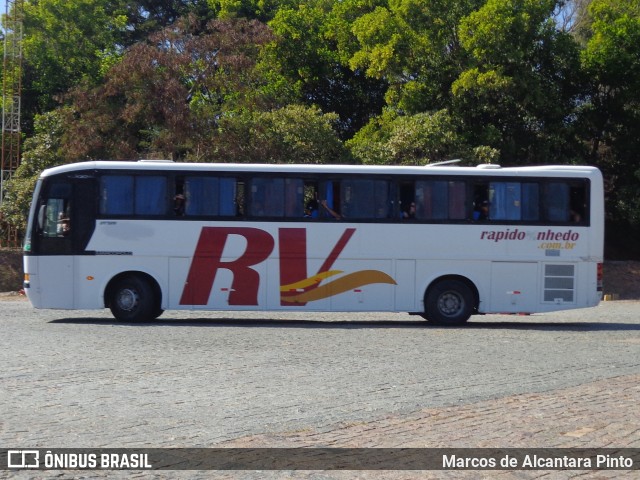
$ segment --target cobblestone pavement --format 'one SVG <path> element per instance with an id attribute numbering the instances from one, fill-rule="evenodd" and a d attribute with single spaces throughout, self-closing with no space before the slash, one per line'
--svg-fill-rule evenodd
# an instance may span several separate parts
<path id="1" fill-rule="evenodd" d="M 106 312 L 69 312 L 33 311 L 25 301 L 0 301 L 0 337 L 2 341 L 0 383 L 0 445 L 11 447 L 378 447 L 640 447 L 640 302 L 608 302 L 597 308 L 522 318 L 490 316 L 477 318 L 466 328 L 434 328 L 403 314 L 283 314 L 211 312 L 169 312 L 159 321 L 146 324 L 123 324 L 113 321 Z M 17 478 L 298 478 L 305 479 L 398 478 L 635 478 L 639 472 L 522 471 L 464 472 L 127 472 L 20 472 Z"/>

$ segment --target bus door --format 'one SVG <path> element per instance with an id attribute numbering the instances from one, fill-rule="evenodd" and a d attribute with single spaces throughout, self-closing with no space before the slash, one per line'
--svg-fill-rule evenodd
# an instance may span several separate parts
<path id="1" fill-rule="evenodd" d="M 32 282 L 38 291 L 32 293 L 40 296 L 41 303 L 49 308 L 73 308 L 76 302 L 74 296 L 76 263 L 75 256 L 86 254 L 85 249 L 95 225 L 95 186 L 92 178 L 70 179 L 62 178 L 51 181 L 45 185 L 38 205 L 34 239 L 32 239 L 32 253 L 37 264 L 30 273 L 37 276 L 37 282 Z"/>

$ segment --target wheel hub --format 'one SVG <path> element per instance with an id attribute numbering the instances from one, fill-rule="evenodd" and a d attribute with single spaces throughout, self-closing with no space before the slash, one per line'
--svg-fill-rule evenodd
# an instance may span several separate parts
<path id="1" fill-rule="evenodd" d="M 438 307 L 440 311 L 443 315 L 449 316 L 453 316 L 459 313 L 464 307 L 464 299 L 455 292 L 446 292 L 440 296 L 438 303 Z"/>
<path id="2" fill-rule="evenodd" d="M 131 289 L 123 289 L 118 292 L 117 300 L 116 300 L 119 308 L 126 311 L 131 311 L 135 309 L 139 301 L 139 297 L 136 291 Z"/>

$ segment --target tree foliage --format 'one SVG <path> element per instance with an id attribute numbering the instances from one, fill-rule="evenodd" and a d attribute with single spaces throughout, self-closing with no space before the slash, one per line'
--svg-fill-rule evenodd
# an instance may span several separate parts
<path id="1" fill-rule="evenodd" d="M 41 0 L 37 2 L 24 1 L 24 37 L 25 77 L 23 81 L 26 102 L 24 106 L 27 116 L 45 112 L 56 107 L 56 96 L 66 92 L 70 88 L 82 81 L 97 82 L 101 79 L 101 74 L 117 53 L 119 36 L 126 28 L 126 19 L 119 7 L 119 3 L 103 0 L 80 0 L 71 2 L 66 0 Z"/>
<path id="2" fill-rule="evenodd" d="M 419 113 L 412 115 L 399 115 L 388 108 L 383 115 L 375 119 L 347 143 L 353 153 L 363 164 L 389 164 L 422 165 L 443 160 L 457 156 L 463 148 L 463 142 L 461 137 L 457 132 L 456 120 L 445 109 L 432 113 Z"/>
<path id="3" fill-rule="evenodd" d="M 5 197 L 0 207 L 0 216 L 6 221 L 22 230 L 25 228 L 33 190 L 38 176 L 44 169 L 67 163 L 61 149 L 61 141 L 63 129 L 62 116 L 60 110 L 36 116 L 34 124 L 34 134 L 25 141 L 21 163 L 8 183 Z"/>
<path id="4" fill-rule="evenodd" d="M 69 156 L 75 159 L 92 158 L 133 158 L 146 153 L 165 156 L 175 159 L 201 157 L 218 125 L 220 116 L 242 109 L 256 101 L 255 96 L 262 81 L 254 72 L 260 45 L 272 38 L 265 24 L 242 19 L 225 21 L 213 19 L 198 36 L 193 34 L 193 28 L 201 29 L 194 17 L 189 17 L 150 36 L 148 41 L 136 44 L 127 51 L 121 62 L 109 71 L 104 83 L 95 88 L 79 87 L 71 93 L 72 115 L 68 116 L 68 131 L 65 137 L 65 146 Z"/>
<path id="5" fill-rule="evenodd" d="M 640 165 L 637 159 L 637 151 L 640 144 L 640 4 L 633 0 L 593 0 L 588 12 L 593 20 L 591 24 L 591 35 L 581 54 L 583 70 L 589 81 L 584 100 L 579 110 L 582 131 L 590 149 L 590 161 L 599 165 L 604 171 L 611 187 L 609 197 L 612 216 L 640 226 Z"/>
<path id="6" fill-rule="evenodd" d="M 27 137 L 23 161 L 27 165 L 11 188 L 7 202 L 17 205 L 28 189 L 19 182 L 45 165 L 96 158 L 170 157 L 178 160 L 324 163 L 353 161 L 377 164 L 421 164 L 462 156 L 473 162 L 498 161 L 506 165 L 553 163 L 589 163 L 603 168 L 609 187 L 609 217 L 640 225 L 640 170 L 636 157 L 640 141 L 640 7 L 637 0 L 193 0 L 40 0 L 25 2 L 24 120 Z"/>
<path id="7" fill-rule="evenodd" d="M 572 126 L 567 120 L 572 112 L 579 93 L 579 58 L 576 44 L 568 34 L 557 29 L 552 17 L 555 6 L 554 0 L 489 0 L 480 8 L 463 19 L 458 28 L 462 47 L 468 54 L 468 67 L 461 73 L 452 86 L 455 108 L 459 116 L 464 119 L 472 142 L 488 144 L 499 149 L 504 159 L 515 159 L 522 163 L 547 163 L 551 157 L 556 162 L 571 162 L 578 146 L 572 144 Z"/>
<path id="8" fill-rule="evenodd" d="M 212 143 L 212 150 L 209 157 L 221 162 L 228 161 L 259 163 L 284 163 L 315 164 L 348 163 L 352 161 L 348 151 L 340 140 L 334 127 L 338 120 L 337 114 L 323 114 L 318 108 L 299 105 L 289 105 L 282 108 L 269 111 L 246 111 L 239 114 L 225 115 L 220 119 L 220 126 Z"/>

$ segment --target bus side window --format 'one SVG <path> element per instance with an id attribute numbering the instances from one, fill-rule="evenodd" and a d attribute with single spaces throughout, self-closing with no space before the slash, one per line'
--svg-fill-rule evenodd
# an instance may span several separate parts
<path id="1" fill-rule="evenodd" d="M 100 213 L 104 215 L 124 215 L 133 213 L 133 176 L 127 175 L 106 175 L 101 178 L 100 185 Z"/>
<path id="2" fill-rule="evenodd" d="M 462 181 L 449 181 L 449 219 L 456 220 L 462 220 L 467 218 L 466 205 L 466 182 Z"/>
<path id="3" fill-rule="evenodd" d="M 527 221 L 533 221 L 535 222 L 540 220 L 540 195 L 539 193 L 540 187 L 538 183 L 522 183 L 522 220 Z"/>
<path id="4" fill-rule="evenodd" d="M 251 181 L 251 193 L 249 215 L 259 217 L 273 217 L 280 218 L 284 217 L 299 218 L 304 214 L 300 207 L 303 203 L 304 188 L 302 179 L 288 178 L 253 178 Z"/>
<path id="5" fill-rule="evenodd" d="M 521 185 L 519 182 L 491 182 L 489 189 L 489 218 L 492 220 L 501 220 L 516 221 L 521 219 L 521 206 L 522 202 Z"/>
<path id="6" fill-rule="evenodd" d="M 415 196 L 416 209 L 415 218 L 423 220 L 446 220 L 448 217 L 449 204 L 448 206 L 448 182 L 439 180 L 429 180 L 425 181 L 416 181 Z"/>
<path id="7" fill-rule="evenodd" d="M 337 219 L 343 218 L 341 212 L 342 204 L 341 200 L 342 196 L 341 193 L 340 182 L 336 181 L 326 181 L 320 183 L 319 196 L 319 212 L 320 218 Z"/>
<path id="8" fill-rule="evenodd" d="M 490 187 L 484 182 L 476 181 L 473 186 L 473 209 L 471 217 L 473 221 L 484 221 L 489 220 L 491 207 L 490 200 Z"/>
<path id="9" fill-rule="evenodd" d="M 392 207 L 390 199 L 389 182 L 385 180 L 352 179 L 354 180 L 343 180 L 341 183 L 342 213 L 345 218 L 354 219 L 383 219 L 391 217 Z"/>
<path id="10" fill-rule="evenodd" d="M 569 188 L 568 184 L 561 182 L 551 182 L 545 185 L 545 193 L 544 197 L 545 205 L 545 212 L 546 220 L 553 222 L 566 222 L 570 221 Z"/>
<path id="11" fill-rule="evenodd" d="M 219 209 L 218 201 L 219 187 L 219 180 L 217 177 L 191 176 L 185 177 L 184 190 L 185 203 L 184 212 L 187 216 L 213 216 L 218 215 Z"/>
<path id="12" fill-rule="evenodd" d="M 251 184 L 250 215 L 258 217 L 293 218 L 301 218 L 304 214 L 303 204 L 304 194 L 304 183 L 302 179 L 296 178 L 290 178 L 278 177 L 276 178 L 255 178 L 251 180 Z"/>
<path id="13" fill-rule="evenodd" d="M 384 219 L 393 217 L 392 185 L 391 183 L 385 180 L 374 180 L 374 219 Z"/>
<path id="14" fill-rule="evenodd" d="M 178 175 L 175 179 L 173 195 L 173 203 L 172 208 L 175 216 L 185 216 L 186 206 L 185 183 L 185 178 Z"/>
<path id="15" fill-rule="evenodd" d="M 164 215 L 166 212 L 167 196 L 167 178 L 164 176 L 139 176 L 135 178 L 135 215 Z"/>
<path id="16" fill-rule="evenodd" d="M 187 176 L 176 180 L 174 203 L 174 213 L 178 216 L 184 215 L 191 216 L 221 216 L 232 217 L 236 215 L 236 178 L 229 177 Z"/>
<path id="17" fill-rule="evenodd" d="M 587 224 L 589 223 L 588 214 L 587 189 L 587 185 L 584 183 L 570 186 L 570 221 L 574 223 Z"/>
<path id="18" fill-rule="evenodd" d="M 230 217 L 235 216 L 236 212 L 236 208 L 235 204 L 237 192 L 236 191 L 236 187 L 237 183 L 235 178 L 231 178 L 221 177 L 219 185 L 219 215 Z"/>
<path id="19" fill-rule="evenodd" d="M 308 182 L 304 182 L 303 189 L 303 217 L 307 219 L 317 219 L 319 215 L 318 188 L 317 182 L 310 182 L 306 181 Z"/>
<path id="20" fill-rule="evenodd" d="M 304 208 L 300 208 L 304 203 L 304 183 L 302 179 L 292 178 L 285 178 L 284 213 L 286 218 L 300 218 L 300 216 L 304 214 Z"/>
<path id="21" fill-rule="evenodd" d="M 404 181 L 397 184 L 397 189 L 395 193 L 395 198 L 391 201 L 395 202 L 395 206 L 392 218 L 411 219 L 416 218 L 416 193 L 415 182 L 408 181 Z"/>
<path id="22" fill-rule="evenodd" d="M 235 209 L 235 215 L 238 217 L 244 217 L 246 213 L 246 192 L 245 181 L 238 179 L 235 183 L 235 197 L 234 201 Z"/>

